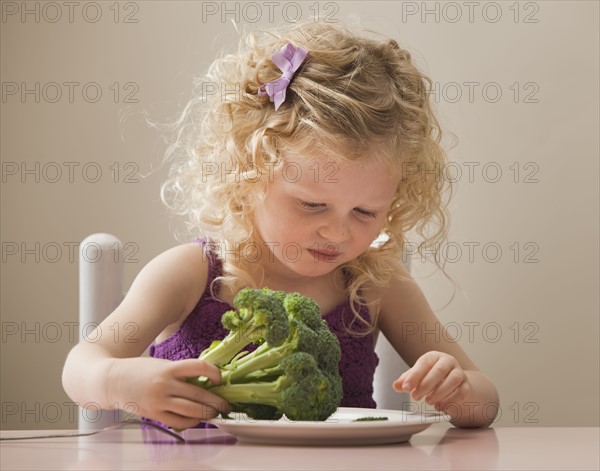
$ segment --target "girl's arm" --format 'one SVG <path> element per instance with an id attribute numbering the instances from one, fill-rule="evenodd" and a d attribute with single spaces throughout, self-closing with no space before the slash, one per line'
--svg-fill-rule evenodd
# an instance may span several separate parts
<path id="1" fill-rule="evenodd" d="M 414 400 L 423 400 L 451 416 L 451 423 L 456 426 L 465 427 L 475 427 L 488 426 L 493 422 L 499 407 L 498 393 L 494 385 L 488 377 L 481 372 L 458 343 L 453 341 L 433 312 L 418 285 L 404 267 L 399 267 L 395 278 L 381 294 L 381 307 L 378 319 L 379 328 L 400 355 L 411 367 L 394 382 L 393 386 L 395 390 L 410 392 Z"/>
<path id="2" fill-rule="evenodd" d="M 67 358 L 63 372 L 63 387 L 72 400 L 83 406 L 93 404 L 105 409 L 130 408 L 133 403 L 138 414 L 181 429 L 193 426 L 202 420 L 215 416 L 219 410 L 227 410 L 227 406 L 222 399 L 203 389 L 185 382 L 186 377 L 203 375 L 215 382 L 220 382 L 220 369 L 209 363 L 195 359 L 176 361 L 140 357 L 155 338 L 169 326 L 174 330 L 196 305 L 204 291 L 208 275 L 207 261 L 202 247 L 196 244 L 176 247 L 158 256 L 141 270 L 123 301 L 99 326 L 89 337 L 92 341 L 83 340 L 72 349 Z"/>

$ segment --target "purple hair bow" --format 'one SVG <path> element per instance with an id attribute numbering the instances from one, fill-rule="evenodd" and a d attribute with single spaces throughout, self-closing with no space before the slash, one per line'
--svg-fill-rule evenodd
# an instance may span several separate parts
<path id="1" fill-rule="evenodd" d="M 308 53 L 307 51 L 300 47 L 294 48 L 292 44 L 288 43 L 279 50 L 274 52 L 272 58 L 273 63 L 284 73 L 280 78 L 261 85 L 258 90 L 258 96 L 268 95 L 275 106 L 276 111 L 285 100 L 287 88 L 299 67 L 304 61 Z"/>

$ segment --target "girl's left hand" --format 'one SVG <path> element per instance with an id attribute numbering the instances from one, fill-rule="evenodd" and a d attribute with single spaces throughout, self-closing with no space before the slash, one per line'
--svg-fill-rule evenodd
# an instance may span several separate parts
<path id="1" fill-rule="evenodd" d="M 414 400 L 420 400 L 424 398 L 427 403 L 435 406 L 436 410 L 441 410 L 450 403 L 460 403 L 468 397 L 470 387 L 466 373 L 454 357 L 446 353 L 435 351 L 429 351 L 421 356 L 412 367 L 401 375 L 393 384 L 394 389 L 399 392 L 409 392 Z"/>

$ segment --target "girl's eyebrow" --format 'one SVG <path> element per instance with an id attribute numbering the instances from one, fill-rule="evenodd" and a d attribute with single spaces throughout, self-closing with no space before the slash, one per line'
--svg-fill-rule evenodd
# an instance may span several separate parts
<path id="1" fill-rule="evenodd" d="M 322 197 L 322 195 L 316 194 L 307 189 L 302 187 L 303 186 L 297 186 L 290 186 L 295 190 L 300 190 L 291 196 L 301 199 L 306 202 L 314 203 L 319 204 L 327 204 L 326 198 Z M 371 204 L 363 203 L 353 207 L 371 211 L 381 211 L 387 208 L 389 202 L 380 202 L 378 201 Z"/>

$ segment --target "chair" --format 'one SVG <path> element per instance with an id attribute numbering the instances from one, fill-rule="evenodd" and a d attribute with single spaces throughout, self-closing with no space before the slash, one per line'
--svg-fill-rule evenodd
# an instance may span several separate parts
<path id="1" fill-rule="evenodd" d="M 105 233 L 97 233 L 89 236 L 81 242 L 79 252 L 79 309 L 80 339 L 85 335 L 90 335 L 94 327 L 100 323 L 120 304 L 124 297 L 123 284 L 123 245 L 116 236 Z M 379 335 L 375 348 L 380 360 L 374 379 L 374 397 L 379 409 L 404 409 L 409 401 L 406 393 L 398 394 L 391 389 L 391 382 L 407 369 L 406 365 L 383 335 Z M 78 425 L 80 430 L 93 430 L 102 428 L 120 420 L 121 414 L 113 411 L 99 415 L 80 408 Z"/>
<path id="2" fill-rule="evenodd" d="M 105 233 L 97 233 L 91 235 L 82 241 L 79 248 L 79 323 L 80 341 L 84 336 L 89 336 L 95 327 L 99 324 L 120 304 L 124 297 L 123 284 L 122 243 L 115 236 Z M 121 419 L 121 413 L 117 411 L 102 411 L 101 415 L 79 406 L 78 427 L 80 431 L 90 431 L 103 428 Z"/>

